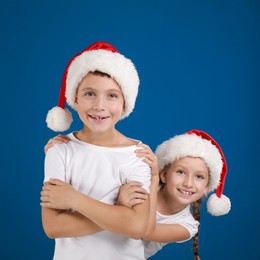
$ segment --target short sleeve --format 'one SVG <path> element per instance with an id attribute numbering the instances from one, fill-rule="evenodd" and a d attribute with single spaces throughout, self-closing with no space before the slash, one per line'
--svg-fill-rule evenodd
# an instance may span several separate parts
<path id="1" fill-rule="evenodd" d="M 49 149 L 46 154 L 44 164 L 44 182 L 48 181 L 51 178 L 59 179 L 63 181 L 67 181 L 65 179 L 65 161 L 64 150 L 63 153 L 61 148 L 60 150 L 60 146 L 62 145 L 55 145 L 55 146 Z"/>
<path id="2" fill-rule="evenodd" d="M 193 218 L 188 218 L 190 219 L 186 219 L 186 221 L 180 221 L 178 224 L 184 227 L 189 231 L 190 235 L 190 237 L 186 240 L 176 242 L 179 243 L 185 242 L 189 240 L 195 236 L 198 231 L 198 228 L 200 223 Z"/>
<path id="3" fill-rule="evenodd" d="M 126 169 L 127 170 L 126 181 L 127 183 L 133 181 L 137 181 L 142 183 L 143 185 L 142 187 L 148 192 L 150 192 L 150 188 L 151 172 L 150 167 L 139 158 L 137 159 L 135 163 Z"/>

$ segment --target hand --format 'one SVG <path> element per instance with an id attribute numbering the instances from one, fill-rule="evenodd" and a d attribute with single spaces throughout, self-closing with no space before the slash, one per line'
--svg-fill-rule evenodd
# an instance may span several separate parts
<path id="1" fill-rule="evenodd" d="M 53 147 L 54 144 L 68 143 L 70 140 L 70 138 L 64 135 L 60 134 L 48 140 L 47 144 L 44 146 L 44 150 L 45 154 L 47 152 L 49 148 Z"/>
<path id="2" fill-rule="evenodd" d="M 41 206 L 44 207 L 56 209 L 61 209 L 65 210 L 68 209 L 72 209 L 75 201 L 76 201 L 76 195 L 77 191 L 73 189 L 74 188 L 70 185 L 60 180 L 56 179 L 51 179 L 47 182 L 45 182 L 41 192 Z"/>
<path id="3" fill-rule="evenodd" d="M 156 155 L 153 152 L 148 145 L 142 144 L 143 143 L 137 145 L 137 146 L 142 148 L 143 149 L 139 149 L 135 150 L 137 156 L 143 158 L 143 161 L 149 165 L 151 169 L 151 175 L 154 176 L 159 176 L 158 163 Z"/>
<path id="4" fill-rule="evenodd" d="M 131 208 L 136 205 L 139 204 L 143 203 L 148 197 L 147 192 L 146 190 L 142 188 L 142 183 L 134 181 L 133 181 L 131 182 L 130 182 L 121 186 L 119 192 L 118 198 L 117 201 L 117 205 L 120 205 L 125 206 Z"/>

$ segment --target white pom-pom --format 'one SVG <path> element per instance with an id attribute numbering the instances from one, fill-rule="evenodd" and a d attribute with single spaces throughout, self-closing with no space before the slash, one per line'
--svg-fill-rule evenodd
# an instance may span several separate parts
<path id="1" fill-rule="evenodd" d="M 219 216 L 227 214 L 230 211 L 231 207 L 231 203 L 229 198 L 224 195 L 221 195 L 221 196 L 219 199 L 216 194 L 212 194 L 209 198 L 207 202 L 207 208 L 208 212 L 214 216 Z"/>
<path id="2" fill-rule="evenodd" d="M 62 132 L 68 130 L 72 122 L 73 121 L 71 112 L 67 109 L 63 109 L 57 106 L 53 108 L 48 112 L 46 120 L 48 128 L 52 129 L 54 131 L 58 132 Z"/>

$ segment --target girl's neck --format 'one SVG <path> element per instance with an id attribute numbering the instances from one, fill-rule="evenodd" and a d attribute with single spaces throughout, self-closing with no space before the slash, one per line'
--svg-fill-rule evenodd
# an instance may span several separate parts
<path id="1" fill-rule="evenodd" d="M 179 203 L 172 198 L 167 192 L 167 190 L 162 187 L 158 192 L 157 196 L 158 200 L 157 210 L 162 214 L 165 215 L 172 215 L 177 213 L 183 210 L 183 209 L 187 207 L 187 205 L 184 205 Z"/>

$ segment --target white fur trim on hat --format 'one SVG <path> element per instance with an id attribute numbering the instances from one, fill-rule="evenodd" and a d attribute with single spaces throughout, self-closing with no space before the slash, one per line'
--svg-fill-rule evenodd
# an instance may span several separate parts
<path id="1" fill-rule="evenodd" d="M 90 72 L 98 71 L 110 75 L 118 84 L 121 88 L 124 99 L 124 112 L 121 116 L 121 119 L 125 118 L 132 112 L 134 108 L 139 86 L 139 79 L 138 74 L 134 65 L 131 61 L 119 53 L 118 52 L 115 47 L 108 43 L 104 42 L 95 42 L 84 50 L 72 57 L 68 63 L 64 72 L 61 85 L 58 106 L 61 109 L 56 109 L 48 115 L 46 120 L 49 128 L 55 131 L 64 131 L 68 129 L 72 121 L 72 115 L 65 107 L 66 102 L 73 108 L 75 109 L 75 103 L 76 91 L 83 78 Z"/>
<path id="2" fill-rule="evenodd" d="M 56 106 L 50 110 L 49 111 L 46 118 L 47 126 L 54 131 L 60 132 L 66 131 L 70 126 L 72 122 L 73 121 L 71 112 L 67 109 L 66 108 L 64 109 L 60 107 Z"/>
<path id="3" fill-rule="evenodd" d="M 219 216 L 227 214 L 230 211 L 231 207 L 231 203 L 229 198 L 222 194 L 220 198 L 215 194 L 215 193 L 211 195 L 207 201 L 207 208 L 208 212 L 214 216 Z"/>
<path id="4" fill-rule="evenodd" d="M 121 118 L 127 117 L 132 111 L 134 107 L 138 91 L 139 83 L 139 78 L 137 72 L 133 63 L 128 59 L 119 53 L 109 51 L 100 49 L 101 50 L 93 50 L 84 52 L 73 60 L 68 69 L 66 84 L 66 96 L 67 102 L 71 107 L 75 109 L 75 100 L 76 90 L 78 86 L 84 77 L 90 72 L 99 71 L 105 73 L 109 75 L 116 80 L 120 87 L 121 87 L 125 102 L 125 111 Z"/>
<path id="5" fill-rule="evenodd" d="M 209 191 L 215 190 L 218 186 L 220 181 L 220 177 L 223 164 L 220 153 L 216 147 L 209 141 L 200 137 L 195 134 L 181 134 L 183 135 L 178 135 L 164 142 L 158 146 L 155 152 L 158 158 L 159 170 L 163 170 L 164 166 L 170 164 L 175 161 L 181 158 L 189 156 L 194 157 L 199 157 L 204 160 L 209 169 L 210 173 L 210 180 Z"/>

